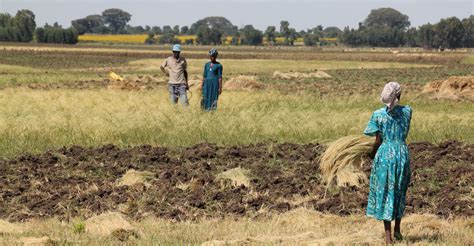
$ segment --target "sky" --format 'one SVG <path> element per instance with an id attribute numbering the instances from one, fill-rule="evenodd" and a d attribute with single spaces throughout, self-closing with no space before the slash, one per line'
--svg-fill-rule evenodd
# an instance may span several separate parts
<path id="1" fill-rule="evenodd" d="M 82 0 L 0 0 L 0 12 L 6 12 L 13 15 L 20 9 L 30 9 L 35 13 L 37 25 L 41 26 L 47 23 L 51 24 L 57 22 L 65 27 L 69 27 L 72 20 L 80 18 L 93 14 L 99 14 L 104 10 L 110 8 L 119 8 L 130 13 L 132 18 L 129 24 L 134 25 L 146 25 L 155 26 L 172 25 L 189 26 L 198 20 L 208 16 L 223 16 L 239 27 L 250 24 L 263 31 L 270 24 L 279 28 L 280 20 L 286 20 L 290 22 L 290 26 L 298 30 L 304 30 L 320 25 L 325 27 L 336 26 L 342 29 L 347 26 L 356 28 L 367 16 L 372 9 L 387 7 L 394 8 L 407 15 L 413 27 L 428 23 L 436 23 L 442 18 L 455 16 L 461 19 L 474 14 L 474 0 L 331 0 L 211 0 Z"/>

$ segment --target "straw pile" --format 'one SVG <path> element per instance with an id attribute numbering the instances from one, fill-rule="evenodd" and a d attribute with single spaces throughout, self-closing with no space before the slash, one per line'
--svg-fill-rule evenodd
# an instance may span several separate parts
<path id="1" fill-rule="evenodd" d="M 434 99 L 440 99 L 463 100 L 474 101 L 474 76 L 454 76 L 444 80 L 439 80 L 431 82 L 424 86 L 422 93 L 427 93 L 432 94 Z"/>
<path id="2" fill-rule="evenodd" d="M 242 75 L 233 78 L 226 82 L 223 86 L 224 89 L 229 90 L 253 90 L 264 89 L 265 86 L 261 83 L 253 76 L 246 76 Z"/>
<path id="3" fill-rule="evenodd" d="M 330 144 L 327 149 L 320 158 L 320 169 L 322 174 L 323 180 L 328 186 L 334 183 L 340 187 L 354 186 L 359 187 L 367 183 L 368 179 L 364 173 L 362 172 L 360 167 L 370 162 L 368 155 L 372 150 L 374 142 L 374 139 L 369 137 L 356 135 L 357 136 L 349 136 L 341 138 Z"/>

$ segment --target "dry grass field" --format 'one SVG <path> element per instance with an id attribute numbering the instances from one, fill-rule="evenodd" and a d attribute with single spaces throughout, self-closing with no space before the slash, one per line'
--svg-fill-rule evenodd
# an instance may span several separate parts
<path id="1" fill-rule="evenodd" d="M 165 79 L 159 69 L 160 62 L 169 54 L 168 47 L 159 46 L 82 44 L 77 46 L 0 44 L 0 233 L 0 244 L 20 244 L 35 243 L 96 245 L 103 244 L 201 244 L 205 245 L 280 244 L 285 245 L 382 244 L 382 223 L 363 216 L 368 187 L 336 188 L 326 190 L 318 168 L 318 158 L 329 142 L 348 135 L 361 134 L 372 112 L 381 106 L 378 94 L 387 81 L 399 81 L 403 87 L 402 103 L 410 105 L 414 110 L 409 139 L 413 168 L 413 186 L 409 187 L 408 213 L 401 228 L 406 238 L 398 244 L 473 245 L 473 199 L 474 102 L 470 97 L 438 99 L 423 89 L 427 83 L 461 76 L 468 82 L 474 75 L 473 55 L 468 52 L 423 52 L 411 50 L 395 53 L 389 50 L 316 50 L 304 48 L 276 48 L 220 47 L 220 60 L 224 67 L 224 82 L 232 81 L 219 99 L 218 111 L 210 113 L 201 112 L 199 85 L 208 47 L 184 47 L 183 55 L 188 58 L 191 82 L 190 107 L 169 105 Z M 118 85 L 107 76 L 111 70 L 125 77 L 126 83 Z M 366 175 L 371 171 L 368 165 L 362 170 Z M 127 173 L 133 176 L 124 182 Z"/>

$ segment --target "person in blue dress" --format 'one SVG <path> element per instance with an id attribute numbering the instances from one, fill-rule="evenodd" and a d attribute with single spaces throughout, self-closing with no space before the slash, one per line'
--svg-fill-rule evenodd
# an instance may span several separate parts
<path id="1" fill-rule="evenodd" d="M 386 243 L 392 243 L 391 230 L 391 221 L 395 220 L 394 235 L 395 239 L 402 240 L 402 235 L 400 231 L 400 227 L 401 219 L 404 213 L 407 188 L 410 181 L 410 159 L 406 139 L 409 131 L 412 114 L 412 107 L 399 105 L 401 90 L 400 85 L 396 82 L 390 82 L 385 85 L 382 93 L 381 100 L 386 106 L 375 111 L 372 115 L 364 132 L 365 135 L 377 137 L 376 139 L 371 157 L 373 158 L 373 164 L 370 177 L 370 187 L 366 215 L 384 221 L 385 235 Z"/>
<path id="2" fill-rule="evenodd" d="M 209 51 L 210 62 L 206 63 L 204 67 L 202 89 L 202 97 L 201 106 L 203 110 L 209 111 L 217 109 L 217 103 L 219 95 L 222 93 L 222 78 L 223 66 L 217 61 L 218 51 L 214 48 Z"/>

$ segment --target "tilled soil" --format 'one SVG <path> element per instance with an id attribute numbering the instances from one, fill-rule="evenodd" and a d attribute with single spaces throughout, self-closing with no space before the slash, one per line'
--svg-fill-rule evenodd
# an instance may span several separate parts
<path id="1" fill-rule="evenodd" d="M 213 218 L 249 216 L 254 217 L 274 212 L 284 212 L 297 207 L 304 206 L 320 211 L 341 215 L 364 213 L 368 188 L 332 188 L 328 189 L 322 184 L 317 159 L 325 148 L 318 144 L 298 144 L 270 142 L 241 147 L 220 147 L 212 144 L 204 143 L 192 147 L 172 149 L 146 145 L 122 149 L 110 144 L 97 148 L 86 148 L 77 146 L 51 151 L 38 155 L 26 154 L 10 159 L 0 160 L 0 218 L 12 221 L 22 221 L 34 218 L 47 218 L 56 217 L 64 221 L 77 216 L 87 218 L 106 211 L 119 211 L 135 219 L 151 215 L 168 219 L 189 220 L 207 217 Z M 437 146 L 426 142 L 410 144 L 412 179 L 408 194 L 406 213 L 432 213 L 443 217 L 473 216 L 474 146 L 454 141 L 448 141 Z M 250 187 L 234 185 L 216 178 L 217 174 L 236 167 L 249 170 Z M 130 169 L 153 172 L 155 176 L 145 184 L 136 184 L 129 186 L 118 186 L 118 180 Z M 369 174 L 371 166 L 366 166 L 364 171 Z"/>

